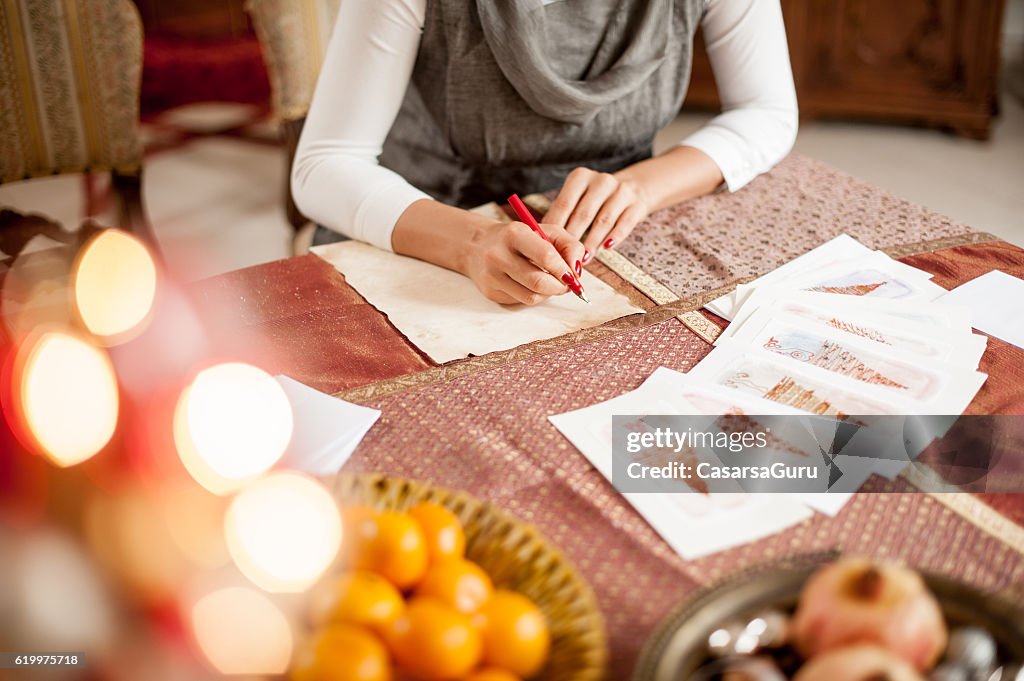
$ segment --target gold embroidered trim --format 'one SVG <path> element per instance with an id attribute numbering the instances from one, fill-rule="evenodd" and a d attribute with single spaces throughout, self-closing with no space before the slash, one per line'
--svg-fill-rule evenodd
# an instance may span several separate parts
<path id="1" fill-rule="evenodd" d="M 947 490 L 943 491 L 928 492 L 929 496 L 1019 553 L 1024 553 L 1024 528 L 1003 515 L 974 496 L 944 482 L 935 471 L 919 465 L 911 465 L 900 475 L 918 489 Z"/>
<path id="2" fill-rule="evenodd" d="M 990 233 L 978 232 L 972 232 L 965 234 L 928 240 L 880 249 L 890 257 L 899 258 L 965 245 L 1004 241 L 1003 239 Z"/>
<path id="3" fill-rule="evenodd" d="M 658 304 L 665 304 L 679 299 L 678 295 L 641 269 L 625 256 L 615 251 L 603 250 L 596 255 L 596 259 Z"/>

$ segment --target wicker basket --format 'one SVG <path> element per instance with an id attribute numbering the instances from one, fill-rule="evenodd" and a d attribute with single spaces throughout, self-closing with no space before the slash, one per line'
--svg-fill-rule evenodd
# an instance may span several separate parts
<path id="1" fill-rule="evenodd" d="M 335 485 L 335 497 L 341 505 L 364 504 L 380 510 L 404 510 L 422 502 L 436 502 L 450 509 L 463 524 L 467 541 L 467 558 L 480 565 L 492 578 L 496 586 L 521 593 L 535 602 L 547 617 L 552 637 L 551 653 L 548 663 L 536 678 L 545 681 L 595 681 L 604 677 L 608 653 L 604 622 L 592 591 L 567 560 L 532 527 L 520 522 L 498 508 L 466 494 L 412 481 L 378 475 L 340 475 Z"/>

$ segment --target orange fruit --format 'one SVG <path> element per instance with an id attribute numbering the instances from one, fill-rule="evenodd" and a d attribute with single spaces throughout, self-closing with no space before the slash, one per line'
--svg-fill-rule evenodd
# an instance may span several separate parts
<path id="1" fill-rule="evenodd" d="M 486 667 L 478 670 L 465 677 L 462 681 L 521 681 L 521 678 L 512 673 L 502 669 L 494 667 Z"/>
<path id="2" fill-rule="evenodd" d="M 480 634 L 467 615 L 461 613 L 433 598 L 415 597 L 408 601 L 405 611 L 389 628 L 387 638 L 390 650 L 401 669 L 423 681 L 446 681 L 460 678 L 476 667 L 480 660 L 482 647 Z"/>
<path id="3" fill-rule="evenodd" d="M 368 543 L 376 534 L 376 519 L 379 513 L 369 506 L 358 505 L 342 507 L 342 539 L 341 554 L 343 564 L 350 567 L 366 569 L 369 557 Z"/>
<path id="4" fill-rule="evenodd" d="M 400 592 L 386 579 L 378 574 L 366 571 L 356 571 L 344 575 L 329 585 L 325 594 L 314 605 L 313 622 L 319 626 L 325 623 L 347 623 L 364 626 L 372 630 L 381 631 L 393 622 L 399 615 L 404 607 L 404 601 Z"/>
<path id="5" fill-rule="evenodd" d="M 346 564 L 359 569 L 369 570 L 384 577 L 401 591 L 413 586 L 421 579 L 426 571 L 428 562 L 426 544 L 422 531 L 417 523 L 407 514 L 395 512 L 366 513 L 362 510 L 351 510 L 346 515 L 346 524 L 351 523 L 348 546 L 344 556 Z"/>
<path id="6" fill-rule="evenodd" d="M 521 594 L 505 590 L 497 590 L 479 612 L 478 620 L 483 639 L 485 663 L 513 672 L 523 677 L 528 677 L 539 671 L 547 660 L 550 644 L 550 634 L 545 616 L 534 603 Z"/>
<path id="7" fill-rule="evenodd" d="M 374 635 L 364 629 L 350 625 L 335 625 L 321 632 L 312 642 L 301 649 L 297 655 L 291 671 L 291 681 L 391 681 L 391 671 L 386 648 Z"/>
<path id="8" fill-rule="evenodd" d="M 435 561 L 447 558 L 462 558 L 465 553 L 465 535 L 461 524 L 456 516 L 448 508 L 436 503 L 421 503 L 408 510 L 408 514 L 420 525 L 426 539 L 428 554 L 431 561 Z"/>
<path id="9" fill-rule="evenodd" d="M 457 610 L 467 614 L 475 613 L 493 594 L 493 584 L 486 572 L 476 564 L 460 558 L 452 558 L 433 564 L 417 587 L 416 595 L 434 597 Z"/>

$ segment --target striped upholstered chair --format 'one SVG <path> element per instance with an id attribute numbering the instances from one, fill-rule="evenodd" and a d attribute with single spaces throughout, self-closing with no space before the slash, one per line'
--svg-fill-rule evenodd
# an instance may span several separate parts
<path id="1" fill-rule="evenodd" d="M 133 230 L 152 243 L 152 235 L 141 203 L 142 148 L 139 131 L 139 103 L 142 63 L 142 26 L 137 10 L 131 0 L 0 0 L 0 184 L 55 174 L 110 171 L 118 205 L 118 226 Z M 14 228 L 8 211 L 2 224 L 8 242 L 22 237 L 9 234 Z"/>
<path id="2" fill-rule="evenodd" d="M 341 0 L 248 0 L 247 6 L 262 47 L 271 86 L 273 111 L 281 126 L 282 134 L 287 146 L 290 167 L 301 130 L 310 104 L 325 51 Z M 286 179 L 285 195 L 288 219 L 297 230 L 307 222 L 294 205 Z"/>

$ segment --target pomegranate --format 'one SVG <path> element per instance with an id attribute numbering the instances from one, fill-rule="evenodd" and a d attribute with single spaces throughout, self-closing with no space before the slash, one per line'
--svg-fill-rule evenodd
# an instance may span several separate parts
<path id="1" fill-rule="evenodd" d="M 945 648 L 948 634 L 939 604 L 916 572 L 899 566 L 876 564 L 864 558 L 842 559 L 821 568 L 808 581 L 803 590 L 792 623 L 792 632 L 795 645 L 806 660 L 833 649 L 857 643 L 873 643 L 902 658 L 919 671 L 927 670 L 935 664 Z"/>
<path id="2" fill-rule="evenodd" d="M 885 648 L 870 644 L 860 644 L 824 652 L 802 666 L 795 676 L 793 681 L 922 681 L 922 678 L 914 667 Z"/>

